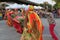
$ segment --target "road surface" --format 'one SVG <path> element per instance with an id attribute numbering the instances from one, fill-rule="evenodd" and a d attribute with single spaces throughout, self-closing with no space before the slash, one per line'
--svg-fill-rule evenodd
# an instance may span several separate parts
<path id="1" fill-rule="evenodd" d="M 44 26 L 43 38 L 45 40 L 53 40 L 50 34 L 49 29 L 49 25 L 47 19 L 44 19 L 43 17 L 42 21 Z M 54 30 L 56 34 L 59 39 L 60 40 L 60 19 L 55 19 L 56 23 L 55 30 Z"/>
<path id="2" fill-rule="evenodd" d="M 8 27 L 10 26 L 6 25 L 6 21 L 5 20 L 1 20 L 0 23 L 0 40 L 20 40 L 20 38 L 21 34 L 17 33 L 13 27 Z M 53 40 L 49 32 L 49 27 L 48 23 L 46 19 L 42 18 L 42 21 L 45 29 L 44 30 L 43 35 L 43 39 L 46 40 Z M 60 40 L 60 19 L 54 19 L 56 20 L 56 24 L 57 24 L 55 28 L 55 32 L 59 39 Z"/>

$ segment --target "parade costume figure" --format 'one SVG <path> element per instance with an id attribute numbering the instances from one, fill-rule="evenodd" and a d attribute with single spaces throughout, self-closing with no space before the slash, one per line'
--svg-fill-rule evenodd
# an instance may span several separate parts
<path id="1" fill-rule="evenodd" d="M 13 19 L 13 25 L 17 32 L 21 34 L 23 33 L 23 28 L 24 20 L 24 16 L 20 15 L 23 13 L 16 13 L 12 15 Z"/>
<path id="2" fill-rule="evenodd" d="M 54 31 L 54 29 L 56 25 L 54 18 L 52 13 L 48 12 L 47 15 L 47 19 L 49 23 L 49 27 L 50 33 L 52 37 L 54 40 L 58 40 L 58 39 Z"/>
<path id="3" fill-rule="evenodd" d="M 22 35 L 21 40 L 42 40 L 42 38 L 43 26 L 41 20 L 37 14 L 33 11 L 34 9 L 34 7 L 33 6 L 29 6 L 29 8 L 27 14 L 27 19 L 28 17 L 27 21 L 26 25 L 27 23 L 27 27 L 24 27 L 24 30 Z"/>
<path id="4" fill-rule="evenodd" d="M 13 20 L 13 25 L 17 32 L 21 34 L 22 34 L 23 30 L 23 24 L 24 18 L 19 16 L 16 16 Z"/>
<path id="5" fill-rule="evenodd" d="M 11 14 L 14 12 L 10 11 L 9 12 L 8 11 L 6 15 L 7 17 L 7 23 L 9 26 L 13 26 L 11 16 Z"/>

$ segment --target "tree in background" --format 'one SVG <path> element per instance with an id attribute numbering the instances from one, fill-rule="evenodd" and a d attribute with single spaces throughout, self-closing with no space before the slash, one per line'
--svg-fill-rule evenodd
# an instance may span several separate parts
<path id="1" fill-rule="evenodd" d="M 47 2 L 42 3 L 44 4 L 40 4 L 40 6 L 51 11 L 52 9 L 52 5 Z"/>
<path id="2" fill-rule="evenodd" d="M 52 0 L 56 2 L 56 5 L 55 3 L 54 8 L 57 8 L 55 9 L 60 8 L 60 0 Z"/>
<path id="3" fill-rule="evenodd" d="M 56 3 L 60 3 L 60 0 L 52 0 L 55 1 Z"/>

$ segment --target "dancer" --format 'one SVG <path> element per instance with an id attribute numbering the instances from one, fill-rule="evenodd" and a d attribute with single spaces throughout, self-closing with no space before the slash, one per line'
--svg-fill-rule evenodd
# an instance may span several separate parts
<path id="1" fill-rule="evenodd" d="M 55 21 L 52 13 L 51 12 L 47 12 L 49 13 L 46 13 L 47 19 L 49 23 L 49 27 L 50 33 L 52 37 L 54 40 L 58 40 L 58 38 L 55 33 L 54 31 L 55 25 L 56 27 L 56 22 Z"/>
<path id="2" fill-rule="evenodd" d="M 24 20 L 24 16 L 22 16 L 22 13 L 18 13 L 20 14 L 16 13 L 11 16 L 15 15 L 15 17 L 13 17 L 13 25 L 17 32 L 21 34 L 23 33 L 23 28 Z"/>
<path id="3" fill-rule="evenodd" d="M 43 28 L 42 30 L 43 26 L 41 20 L 37 14 L 37 13 L 34 12 L 34 6 L 29 6 L 27 11 L 26 18 L 27 22 L 25 23 L 26 25 L 24 28 L 24 30 L 22 36 L 20 40 L 43 40 L 42 37 Z"/>
<path id="4" fill-rule="evenodd" d="M 5 18 L 7 15 L 7 23 L 11 28 L 13 26 L 12 22 L 11 15 L 13 12 L 11 10 L 7 10 L 6 15 L 5 13 Z"/>

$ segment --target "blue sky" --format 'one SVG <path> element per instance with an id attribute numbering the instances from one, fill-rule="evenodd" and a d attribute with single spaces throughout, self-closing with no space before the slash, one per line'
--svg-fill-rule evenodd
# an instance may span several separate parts
<path id="1" fill-rule="evenodd" d="M 42 3 L 47 1 L 49 3 L 53 5 L 55 4 L 55 2 L 51 0 L 28 0 L 36 3 Z"/>

